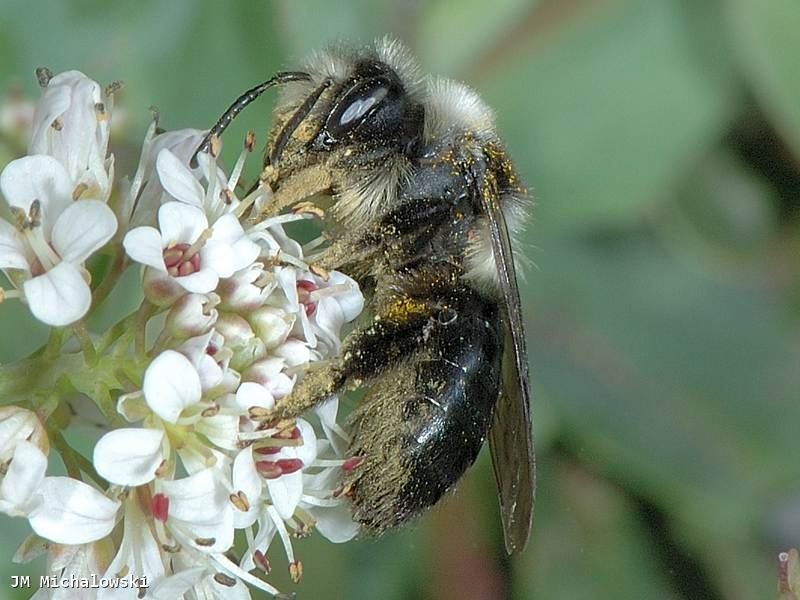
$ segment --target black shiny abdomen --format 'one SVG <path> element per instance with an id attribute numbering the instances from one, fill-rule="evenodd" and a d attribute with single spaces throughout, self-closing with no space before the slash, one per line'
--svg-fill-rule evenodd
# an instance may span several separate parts
<path id="1" fill-rule="evenodd" d="M 474 297 L 470 304 L 446 312 L 451 323 L 436 323 L 431 329 L 425 348 L 431 355 L 416 364 L 415 394 L 405 401 L 404 412 L 413 427 L 407 441 L 407 453 L 411 468 L 409 481 L 401 490 L 399 501 L 412 510 L 420 510 L 434 504 L 463 474 L 476 459 L 488 432 L 495 403 L 499 394 L 501 345 L 497 307 L 494 303 Z"/>
<path id="2" fill-rule="evenodd" d="M 406 522 L 437 502 L 459 479 L 476 458 L 487 435 L 499 391 L 502 338 L 496 302 L 463 288 L 445 300 L 430 299 L 432 309 L 421 331 L 417 332 L 417 349 L 408 359 L 407 366 L 392 377 L 385 378 L 392 383 L 370 391 L 355 416 L 351 454 L 367 457 L 367 462 L 350 479 L 355 516 L 367 529 L 379 532 Z"/>

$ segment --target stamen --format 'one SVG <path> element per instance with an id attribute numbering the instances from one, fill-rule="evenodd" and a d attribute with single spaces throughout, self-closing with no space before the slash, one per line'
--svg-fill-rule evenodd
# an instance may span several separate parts
<path id="1" fill-rule="evenodd" d="M 354 456 L 345 460 L 342 465 L 342 469 L 347 472 L 351 472 L 363 465 L 366 460 L 366 456 Z"/>
<path id="2" fill-rule="evenodd" d="M 310 201 L 304 201 L 297 204 L 292 208 L 292 212 L 296 214 L 305 214 L 313 216 L 311 217 L 323 218 L 325 214 L 323 210 Z"/>
<path id="3" fill-rule="evenodd" d="M 250 504 L 247 496 L 244 491 L 239 490 L 237 492 L 230 494 L 229 499 L 236 509 L 242 512 L 248 512 L 250 508 Z"/>
<path id="4" fill-rule="evenodd" d="M 333 296 L 341 293 L 345 293 L 354 289 L 350 284 L 342 283 L 344 284 L 336 284 L 321 288 L 315 286 L 315 289 L 311 290 L 308 295 L 311 300 L 316 301 L 325 296 Z"/>
<path id="5" fill-rule="evenodd" d="M 225 570 L 244 582 L 264 591 L 273 596 L 280 596 L 280 592 L 276 589 L 259 578 L 245 571 L 228 558 L 223 554 L 211 554 L 211 557 Z"/>
<path id="6" fill-rule="evenodd" d="M 328 499 L 320 498 L 313 496 L 303 494 L 301 497 L 302 501 L 313 506 L 324 507 L 333 507 L 341 505 L 342 501 L 339 499 Z"/>
<path id="7" fill-rule="evenodd" d="M 261 550 L 256 549 L 253 554 L 253 561 L 265 574 L 269 574 L 271 570 L 271 566 L 269 561 Z"/>
<path id="8" fill-rule="evenodd" d="M 213 546 L 216 542 L 216 538 L 210 537 L 212 538 L 196 538 L 194 541 L 196 545 L 203 547 L 209 547 Z"/>
<path id="9" fill-rule="evenodd" d="M 72 200 L 77 201 L 90 187 L 84 182 L 80 182 L 74 189 L 72 193 Z"/>
<path id="10" fill-rule="evenodd" d="M 307 316 L 312 316 L 316 310 L 317 306 L 317 302 L 312 299 L 312 294 L 319 288 L 314 282 L 305 280 L 299 280 L 296 285 L 298 294 L 298 302 L 303 305 Z"/>
<path id="11" fill-rule="evenodd" d="M 158 521 L 164 522 L 168 519 L 169 509 L 169 498 L 162 493 L 158 493 L 153 496 L 151 502 L 151 513 L 154 519 Z"/>
<path id="12" fill-rule="evenodd" d="M 267 506 L 267 512 L 272 519 L 276 527 L 276 529 L 282 542 L 287 558 L 290 563 L 295 563 L 295 558 L 290 537 L 285 525 L 277 510 L 274 506 Z"/>
<path id="13" fill-rule="evenodd" d="M 309 264 L 308 270 L 315 275 L 319 277 L 325 281 L 328 281 L 329 277 L 329 272 L 324 268 L 317 264 Z"/>
<path id="14" fill-rule="evenodd" d="M 41 88 L 46 88 L 53 76 L 52 72 L 49 68 L 45 67 L 38 67 L 35 71 L 36 76 L 38 84 Z"/>
<path id="15" fill-rule="evenodd" d="M 303 567 L 302 562 L 298 560 L 289 564 L 289 569 L 290 577 L 293 583 L 299 583 L 302 577 L 303 571 Z"/>
<path id="16" fill-rule="evenodd" d="M 228 188 L 235 189 L 244 167 L 245 162 L 249 155 L 252 151 L 255 143 L 255 134 L 252 130 L 247 132 L 242 150 L 233 168 L 228 181 Z"/>
<path id="17" fill-rule="evenodd" d="M 213 235 L 213 230 L 210 228 L 206 228 L 197 239 L 188 249 L 184 251 L 182 258 L 183 261 L 188 261 L 192 258 L 203 248 L 205 244 Z"/>
<path id="18" fill-rule="evenodd" d="M 254 224 L 250 227 L 249 231 L 259 231 L 267 229 L 275 225 L 298 221 L 313 218 L 311 215 L 302 213 L 298 214 L 294 213 L 288 213 L 275 216 L 264 220 Z"/>
<path id="19" fill-rule="evenodd" d="M 221 572 L 217 572 L 213 578 L 217 583 L 226 587 L 233 587 L 237 584 L 237 580 Z"/>
<path id="20" fill-rule="evenodd" d="M 15 289 L 11 290 L 7 290 L 0 287 L 0 303 L 1 303 L 8 299 L 15 298 L 19 298 L 22 296 L 22 292 Z"/>
<path id="21" fill-rule="evenodd" d="M 325 235 L 321 235 L 316 238 L 308 242 L 302 246 L 303 253 L 306 254 L 312 251 L 325 244 L 328 240 Z"/>

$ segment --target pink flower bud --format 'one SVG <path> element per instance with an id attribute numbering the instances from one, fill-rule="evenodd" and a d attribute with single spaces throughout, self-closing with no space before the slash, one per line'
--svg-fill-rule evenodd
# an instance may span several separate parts
<path id="1" fill-rule="evenodd" d="M 256 335 L 247 320 L 238 314 L 226 312 L 221 312 L 216 323 L 216 330 L 224 337 L 226 345 L 230 347 L 235 348 L 247 345 Z"/>
<path id="2" fill-rule="evenodd" d="M 218 318 L 218 311 L 214 308 L 220 303 L 220 297 L 213 293 L 205 294 L 189 293 L 179 298 L 172 307 L 167 316 L 166 327 L 175 337 L 184 338 L 198 336 L 207 332 L 216 322 Z"/>
<path id="3" fill-rule="evenodd" d="M 237 312 L 251 312 L 262 306 L 271 292 L 278 285 L 272 274 L 266 272 L 260 263 L 255 263 L 248 268 L 236 274 L 232 277 L 221 280 L 217 290 L 222 300 L 222 308 Z"/>
<path id="4" fill-rule="evenodd" d="M 158 306 L 165 307 L 171 305 L 187 292 L 186 290 L 175 281 L 175 279 L 166 273 L 152 268 L 145 268 L 142 280 L 144 295 L 149 301 Z"/>

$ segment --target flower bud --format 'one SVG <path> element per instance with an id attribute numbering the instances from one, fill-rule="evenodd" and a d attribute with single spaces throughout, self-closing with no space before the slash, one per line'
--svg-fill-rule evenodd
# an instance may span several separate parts
<path id="1" fill-rule="evenodd" d="M 36 446 L 46 455 L 49 451 L 49 442 L 43 425 L 35 413 L 29 410 L 15 406 L 0 407 L 0 464 L 8 462 L 13 456 L 16 447 L 19 442 L 24 440 L 30 442 Z"/>
<path id="2" fill-rule="evenodd" d="M 186 293 L 185 289 L 177 283 L 173 277 L 166 273 L 148 267 L 144 269 L 142 281 L 144 296 L 152 303 L 158 306 L 163 307 L 170 306 Z"/>
<path id="3" fill-rule="evenodd" d="M 275 348 L 284 342 L 288 336 L 295 322 L 296 316 L 288 313 L 282 309 L 270 306 L 264 306 L 250 314 L 250 321 L 256 334 L 264 343 L 267 349 Z"/>
<path id="4" fill-rule="evenodd" d="M 256 335 L 247 320 L 238 314 L 226 312 L 221 312 L 216 323 L 216 330 L 225 338 L 225 342 L 229 347 L 236 348 L 247 345 Z"/>
<path id="5" fill-rule="evenodd" d="M 262 306 L 276 286 L 277 282 L 272 274 L 266 272 L 260 263 L 256 263 L 229 278 L 221 280 L 218 289 L 222 302 L 222 307 L 235 312 L 250 312 Z"/>
<path id="6" fill-rule="evenodd" d="M 203 294 L 190 293 L 183 296 L 177 300 L 168 313 L 165 327 L 176 337 L 183 338 L 198 336 L 207 332 L 216 323 L 218 316 L 218 311 L 214 308 L 220 303 L 220 298 L 215 293 Z"/>
<path id="7" fill-rule="evenodd" d="M 258 383 L 263 386 L 271 393 L 274 398 L 279 399 L 287 395 L 292 389 L 294 385 L 294 379 L 283 372 L 286 363 L 284 359 L 280 358 L 270 357 L 261 360 L 253 364 L 247 369 L 243 375 L 243 380 Z"/>
<path id="8" fill-rule="evenodd" d="M 308 363 L 315 354 L 311 348 L 303 341 L 295 339 L 290 339 L 274 349 L 273 354 L 278 357 L 283 358 L 288 366 L 292 367 Z"/>

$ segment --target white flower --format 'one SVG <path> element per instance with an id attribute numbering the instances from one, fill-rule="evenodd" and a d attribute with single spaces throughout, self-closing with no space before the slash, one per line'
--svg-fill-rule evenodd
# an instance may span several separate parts
<path id="1" fill-rule="evenodd" d="M 168 202 L 160 207 L 158 214 L 159 229 L 147 226 L 138 227 L 127 233 L 123 241 L 127 254 L 135 260 L 171 278 L 189 292 L 208 293 L 216 288 L 220 277 L 229 277 L 237 271 L 250 265 L 258 256 L 260 248 L 247 237 L 236 217 L 230 214 L 222 215 L 210 229 L 205 213 L 200 208 L 179 202 Z"/>
<path id="2" fill-rule="evenodd" d="M 87 312 L 91 303 L 91 291 L 85 279 L 82 263 L 112 237 L 117 227 L 116 217 L 106 204 L 97 200 L 72 201 L 73 185 L 64 167 L 51 156 L 36 155 L 21 158 L 11 162 L 0 174 L 0 189 L 17 220 L 17 228 L 0 219 L 0 268 L 20 270 L 24 295 L 34 316 L 50 325 L 61 326 L 75 322 Z"/>
<path id="3" fill-rule="evenodd" d="M 15 406 L 0 407 L 0 465 L 11 459 L 18 443 L 22 441 L 29 441 L 38 447 L 45 455 L 49 450 L 49 442 L 43 426 L 36 414 L 29 410 Z"/>
<path id="4" fill-rule="evenodd" d="M 105 202 L 110 194 L 113 177 L 113 157 L 106 158 L 110 120 L 109 107 L 99 84 L 78 71 L 67 71 L 52 77 L 44 88 L 42 97 L 36 105 L 33 121 L 29 151 L 30 155 L 43 154 L 52 156 L 64 166 L 73 184 L 85 186 L 89 196 Z"/>
<path id="5" fill-rule="evenodd" d="M 0 485 L 0 511 L 15 516 L 26 516 L 36 534 L 55 542 L 63 544 L 83 544 L 105 537 L 113 529 L 119 504 L 85 483 L 66 477 L 45 477 L 47 459 L 38 447 L 23 441 L 18 444 L 7 472 Z"/>
<path id="6" fill-rule="evenodd" d="M 219 413 L 219 407 L 202 399 L 203 392 L 201 376 L 187 357 L 173 350 L 167 350 L 156 357 L 145 371 L 142 394 L 147 407 L 134 407 L 130 398 L 120 403 L 120 412 L 139 415 L 145 418 L 145 427 L 116 429 L 105 434 L 95 445 L 93 461 L 98 473 L 112 483 L 127 486 L 138 486 L 152 481 L 163 462 L 173 460 L 173 450 L 179 454 L 187 470 L 192 473 L 212 465 L 222 469 L 226 462 L 225 456 L 209 446 L 207 440 L 219 448 L 232 449 L 237 448 L 239 419 L 237 415 Z"/>

